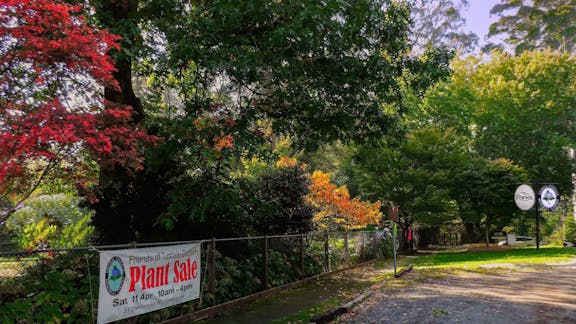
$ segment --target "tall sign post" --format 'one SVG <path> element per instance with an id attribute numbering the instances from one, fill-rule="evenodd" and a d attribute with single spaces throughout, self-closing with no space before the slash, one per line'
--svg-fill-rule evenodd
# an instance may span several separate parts
<path id="1" fill-rule="evenodd" d="M 388 219 L 392 221 L 393 223 L 393 233 L 392 237 L 393 245 L 393 250 L 394 270 L 394 276 L 397 277 L 397 252 L 396 241 L 398 236 L 397 233 L 397 224 L 399 221 L 399 211 L 397 206 L 392 206 L 388 208 Z"/>
<path id="2" fill-rule="evenodd" d="M 558 207 L 560 201 L 558 191 L 554 185 L 548 184 L 543 184 L 540 188 L 537 196 L 531 186 L 522 183 L 515 191 L 514 198 L 516 205 L 522 210 L 526 211 L 531 209 L 535 205 L 536 223 L 536 246 L 538 250 L 540 246 L 540 216 L 539 205 L 547 211 L 552 211 Z M 540 203 L 536 205 L 536 200 Z"/>
<path id="3" fill-rule="evenodd" d="M 514 196 L 514 200 L 519 209 L 526 211 L 530 210 L 535 204 L 537 199 L 536 194 L 532 187 L 526 184 L 521 184 L 516 190 Z M 536 217 L 536 246 L 538 250 L 539 248 L 539 209 L 537 204 L 535 209 Z"/>
<path id="4" fill-rule="evenodd" d="M 538 201 L 539 199 L 539 204 L 544 210 L 548 211 L 552 211 L 558 207 L 560 201 L 558 192 L 557 188 L 553 185 L 549 184 L 545 184 L 540 188 L 539 192 Z M 537 248 L 539 248 L 539 216 L 539 212 L 537 212 L 537 231 L 536 240 Z M 537 210 L 539 209 L 537 206 Z"/>
<path id="5" fill-rule="evenodd" d="M 537 203 L 535 207 L 536 223 L 536 246 L 537 250 L 539 250 L 540 244 L 540 209 L 538 204 Z"/>

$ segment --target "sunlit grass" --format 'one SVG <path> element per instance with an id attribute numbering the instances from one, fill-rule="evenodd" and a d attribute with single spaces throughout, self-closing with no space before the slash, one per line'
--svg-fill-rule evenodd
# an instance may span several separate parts
<path id="1" fill-rule="evenodd" d="M 442 252 L 424 256 L 414 261 L 414 265 L 421 269 L 426 268 L 449 269 L 475 269 L 490 264 L 530 264 L 534 265 L 541 264 L 554 264 L 567 262 L 576 257 L 576 249 L 556 247 L 541 247 L 539 251 L 533 247 L 519 248 L 491 251 Z"/>
<path id="2" fill-rule="evenodd" d="M 323 313 L 340 305 L 346 300 L 343 296 L 335 296 L 325 301 L 318 303 L 313 306 L 305 308 L 299 312 L 281 319 L 272 321 L 272 323 L 276 324 L 285 323 L 309 323 L 315 317 L 323 314 Z"/>

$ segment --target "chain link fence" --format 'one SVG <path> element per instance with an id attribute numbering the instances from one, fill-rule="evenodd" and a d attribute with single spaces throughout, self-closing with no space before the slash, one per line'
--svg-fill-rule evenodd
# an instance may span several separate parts
<path id="1" fill-rule="evenodd" d="M 4 323 L 27 322 L 95 322 L 98 296 L 99 251 L 192 243 L 202 243 L 200 299 L 184 303 L 126 320 L 131 323 L 157 322 L 185 315 L 203 309 L 304 279 L 342 269 L 373 259 L 391 254 L 391 242 L 384 232 L 372 231 L 357 232 L 312 233 L 308 234 L 229 238 L 184 242 L 138 243 L 104 246 L 95 246 L 67 249 L 50 249 L 0 252 L 0 321 Z"/>

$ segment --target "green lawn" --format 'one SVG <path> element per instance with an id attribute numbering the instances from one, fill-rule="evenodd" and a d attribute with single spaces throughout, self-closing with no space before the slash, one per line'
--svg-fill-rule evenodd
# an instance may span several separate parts
<path id="1" fill-rule="evenodd" d="M 539 251 L 532 247 L 518 248 L 489 251 L 443 252 L 436 253 L 420 257 L 414 261 L 414 266 L 420 269 L 432 268 L 447 269 L 472 269 L 480 267 L 487 264 L 549 264 L 566 262 L 576 257 L 576 249 L 571 248 L 553 247 L 541 247 Z"/>

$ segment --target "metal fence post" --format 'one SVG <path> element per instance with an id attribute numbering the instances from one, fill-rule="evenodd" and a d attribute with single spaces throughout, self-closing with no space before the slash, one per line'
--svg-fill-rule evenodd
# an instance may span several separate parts
<path id="1" fill-rule="evenodd" d="M 330 271 L 329 246 L 329 233 L 327 232 L 326 231 L 324 245 L 325 263 L 325 270 L 326 272 L 330 272 L 331 270 Z"/>
<path id="2" fill-rule="evenodd" d="M 263 276 L 262 285 L 263 285 L 262 289 L 264 290 L 268 289 L 268 256 L 269 258 L 268 251 L 268 237 L 269 236 L 265 235 L 263 243 Z"/>
<path id="3" fill-rule="evenodd" d="M 350 262 L 349 243 L 349 236 L 347 231 L 345 232 L 344 241 L 344 254 L 345 266 L 348 267 L 350 266 Z"/>
<path id="4" fill-rule="evenodd" d="M 304 234 L 301 234 L 300 237 L 300 279 L 304 279 L 305 278 L 304 261 L 305 254 L 304 243 L 305 245 L 304 238 Z"/>
<path id="5" fill-rule="evenodd" d="M 40 274 L 41 278 L 39 279 L 44 280 L 46 279 L 46 265 L 45 260 L 41 255 L 37 255 L 39 256 L 39 260 L 41 272 Z"/>
<path id="6" fill-rule="evenodd" d="M 215 238 L 211 238 L 213 239 L 209 245 L 208 254 L 208 289 L 209 293 L 213 296 L 215 302 L 216 279 L 215 281 L 216 276 L 215 271 L 215 263 L 216 265 L 215 257 L 216 245 Z"/>

